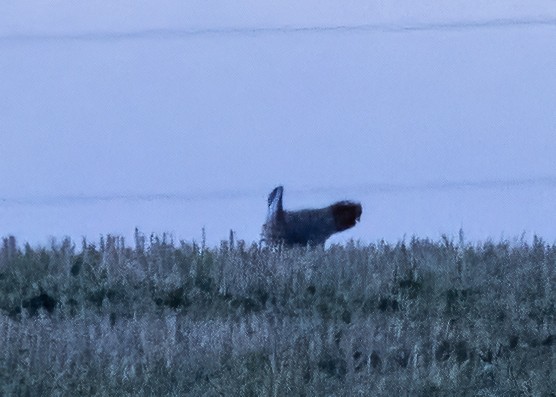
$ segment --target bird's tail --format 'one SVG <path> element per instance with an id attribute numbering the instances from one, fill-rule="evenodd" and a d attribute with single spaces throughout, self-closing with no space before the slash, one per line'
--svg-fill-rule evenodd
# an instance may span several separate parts
<path id="1" fill-rule="evenodd" d="M 331 205 L 332 212 L 337 231 L 339 232 L 350 228 L 354 226 L 360 219 L 362 212 L 362 207 L 360 203 L 358 203 L 347 201 L 342 201 Z"/>

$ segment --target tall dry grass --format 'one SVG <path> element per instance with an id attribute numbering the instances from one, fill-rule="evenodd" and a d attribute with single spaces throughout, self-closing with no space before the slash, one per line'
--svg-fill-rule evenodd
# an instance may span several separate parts
<path id="1" fill-rule="evenodd" d="M 367 245 L 355 243 L 323 249 L 270 249 L 231 240 L 216 248 L 136 233 L 133 249 L 121 238 L 109 236 L 94 244 L 84 241 L 78 246 L 66 239 L 47 248 L 18 247 L 13 238 L 5 238 L 0 253 L 0 395 L 27 396 L 67 395 L 274 396 L 556 396 L 556 247 L 536 238 L 532 241 L 471 243 L 444 238 L 439 241 L 415 239 L 393 245 L 383 242 Z"/>

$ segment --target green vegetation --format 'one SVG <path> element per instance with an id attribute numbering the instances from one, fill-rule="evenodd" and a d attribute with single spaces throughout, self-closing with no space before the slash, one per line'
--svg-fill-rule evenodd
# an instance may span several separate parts
<path id="1" fill-rule="evenodd" d="M 17 247 L 14 238 L 5 238 L 0 253 L 0 396 L 71 396 L 80 395 L 149 396 L 556 396 L 556 247 L 536 238 L 532 242 L 466 243 L 462 236 L 458 242 L 445 238 L 437 242 L 415 239 L 393 245 L 382 242 L 368 245 L 354 243 L 322 249 L 276 250 L 229 240 L 216 249 L 185 242 L 174 243 L 168 236 L 146 238 L 137 232 L 133 249 L 120 238 L 108 236 L 95 245 L 84 241 L 78 249 L 69 239 L 45 248 Z"/>

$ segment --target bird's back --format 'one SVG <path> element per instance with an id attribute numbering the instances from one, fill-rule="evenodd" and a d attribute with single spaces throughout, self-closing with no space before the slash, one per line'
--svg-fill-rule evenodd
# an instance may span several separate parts
<path id="1" fill-rule="evenodd" d="M 331 236 L 336 230 L 333 214 L 330 207 L 318 209 L 308 209 L 297 211 L 285 211 L 285 243 L 288 245 L 317 245 L 324 244 L 327 238 Z"/>

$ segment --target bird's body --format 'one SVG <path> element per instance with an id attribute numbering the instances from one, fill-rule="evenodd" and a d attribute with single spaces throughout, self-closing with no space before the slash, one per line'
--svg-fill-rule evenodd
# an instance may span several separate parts
<path id="1" fill-rule="evenodd" d="M 268 244 L 283 244 L 287 246 L 299 245 L 304 246 L 309 245 L 313 246 L 322 245 L 333 234 L 351 228 L 359 221 L 362 211 L 361 204 L 349 201 L 341 201 L 324 208 L 314 209 L 307 209 L 296 211 L 284 211 L 282 203 L 283 187 L 279 186 L 272 191 L 268 199 L 268 213 L 266 222 L 263 226 L 263 237 Z"/>

